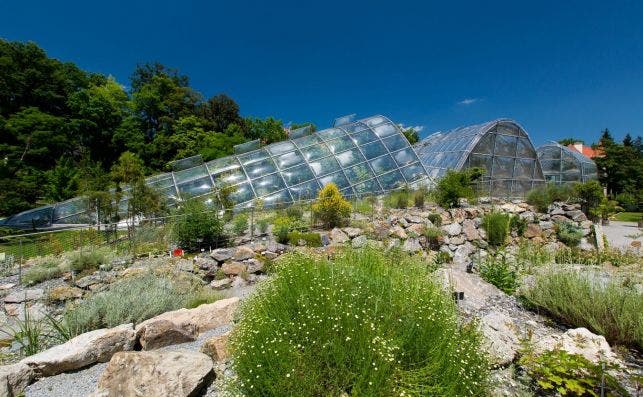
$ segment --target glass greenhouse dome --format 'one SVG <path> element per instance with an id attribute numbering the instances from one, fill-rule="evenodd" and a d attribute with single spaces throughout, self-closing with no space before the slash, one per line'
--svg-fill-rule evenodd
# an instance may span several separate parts
<path id="1" fill-rule="evenodd" d="M 541 146 L 537 149 L 538 157 L 540 161 L 544 176 L 546 181 L 553 182 L 558 184 L 580 182 L 585 182 L 598 179 L 597 167 L 594 161 L 582 154 L 569 148 L 554 142 L 552 142 Z"/>
<path id="2" fill-rule="evenodd" d="M 385 117 L 379 115 L 353 122 L 350 117 L 337 119 L 333 128 L 312 132 L 307 127 L 292 131 L 289 135 L 290 139 L 262 147 L 258 140 L 236 145 L 234 155 L 213 160 L 205 163 L 198 156 L 174 162 L 174 171 L 147 178 L 146 183 L 161 192 L 170 205 L 187 198 L 201 197 L 207 202 L 220 187 L 231 186 L 234 190 L 231 196 L 237 210 L 249 207 L 259 198 L 266 207 L 314 198 L 322 187 L 331 182 L 335 183 L 346 198 L 380 193 L 406 185 L 430 184 L 431 180 L 415 152 L 398 126 Z M 67 201 L 31 210 L 7 218 L 2 224 L 6 226 L 30 228 L 92 223 L 94 215 L 88 213 L 86 199 L 76 198 Z M 127 207 L 127 196 L 118 203 L 123 215 Z"/>
<path id="3" fill-rule="evenodd" d="M 415 145 L 415 149 L 432 179 L 440 179 L 448 169 L 460 170 L 472 167 L 479 167 L 487 170 L 479 185 L 480 192 L 489 192 L 490 196 L 520 197 L 537 185 L 542 185 L 544 180 L 541 168 L 533 145 L 524 129 L 514 121 L 506 119 L 500 119 L 481 124 L 458 128 L 447 132 L 439 132 L 431 135 Z"/>

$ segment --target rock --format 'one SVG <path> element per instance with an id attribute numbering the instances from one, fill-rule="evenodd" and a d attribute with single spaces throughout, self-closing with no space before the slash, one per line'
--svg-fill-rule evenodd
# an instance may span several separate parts
<path id="1" fill-rule="evenodd" d="M 467 242 L 462 245 L 458 246 L 453 256 L 453 263 L 459 265 L 465 265 L 469 263 L 469 255 L 475 251 L 475 247 L 471 243 Z"/>
<path id="2" fill-rule="evenodd" d="M 534 212 L 530 211 L 526 211 L 519 214 L 519 218 L 522 219 L 526 220 L 528 222 L 534 222 L 535 218 L 536 220 L 536 215 Z"/>
<path id="3" fill-rule="evenodd" d="M 98 284 L 103 282 L 103 278 L 99 271 L 96 273 L 92 274 L 81 278 L 75 281 L 75 285 L 80 288 L 85 289 L 92 285 Z"/>
<path id="4" fill-rule="evenodd" d="M 238 261 L 250 259 L 255 257 L 255 253 L 254 250 L 249 247 L 245 246 L 241 246 L 237 247 L 232 258 Z"/>
<path id="5" fill-rule="evenodd" d="M 44 296 L 44 289 L 27 289 L 22 291 L 18 291 L 11 293 L 4 298 L 4 303 L 21 303 L 26 301 L 30 301 L 42 299 Z"/>
<path id="6" fill-rule="evenodd" d="M 198 268 L 202 270 L 209 271 L 216 270 L 218 266 L 218 262 L 217 261 L 207 257 L 200 256 L 194 258 L 194 263 L 196 264 Z"/>
<path id="7" fill-rule="evenodd" d="M 406 230 L 407 235 L 409 235 L 414 237 L 421 236 L 424 232 L 427 226 L 423 223 L 414 223 L 409 226 Z"/>
<path id="8" fill-rule="evenodd" d="M 506 212 L 508 212 L 514 214 L 525 212 L 525 208 L 524 208 L 519 205 L 512 203 L 506 203 L 501 206 L 500 209 Z"/>
<path id="9" fill-rule="evenodd" d="M 565 213 L 566 216 L 577 222 L 580 222 L 588 220 L 586 216 L 582 211 L 578 210 L 572 210 L 574 211 L 569 211 Z"/>
<path id="10" fill-rule="evenodd" d="M 334 244 L 341 244 L 346 242 L 350 240 L 349 236 L 339 228 L 333 228 L 330 233 L 330 238 Z"/>
<path id="11" fill-rule="evenodd" d="M 360 248 L 364 247 L 367 243 L 367 239 L 365 235 L 361 235 L 354 238 L 351 243 L 352 247 L 356 248 Z"/>
<path id="12" fill-rule="evenodd" d="M 466 214 L 464 209 L 460 208 L 454 208 L 447 211 L 451 214 L 451 217 L 453 223 L 460 223 L 466 218 Z"/>
<path id="13" fill-rule="evenodd" d="M 16 363 L 16 364 L 0 366 L 0 396 L 4 397 L 21 396 L 25 388 L 32 382 L 35 377 L 33 370 L 27 365 L 23 363 Z"/>
<path id="14" fill-rule="evenodd" d="M 612 363 L 620 363 L 620 361 L 603 336 L 595 334 L 585 328 L 568 329 L 563 335 L 549 335 L 534 343 L 534 351 L 537 353 L 559 349 L 564 350 L 571 354 L 580 354 L 588 360 L 597 363 L 601 361 L 606 361 Z"/>
<path id="15" fill-rule="evenodd" d="M 324 233 L 325 234 L 321 234 L 321 242 L 323 247 L 329 246 L 331 242 L 329 237 L 328 235 Z M 269 259 L 273 259 L 275 258 L 271 258 L 266 255 Z"/>
<path id="16" fill-rule="evenodd" d="M 62 344 L 23 359 L 21 363 L 25 364 L 32 368 L 37 376 L 50 376 L 65 372 L 79 369 L 95 363 L 108 361 L 114 353 L 133 349 L 135 342 L 135 334 L 132 323 L 108 329 L 95 330 L 80 335 Z"/>
<path id="17" fill-rule="evenodd" d="M 453 223 L 448 225 L 442 226 L 442 230 L 446 232 L 448 236 L 455 236 L 459 235 L 462 231 L 462 226 L 458 223 Z"/>
<path id="18" fill-rule="evenodd" d="M 409 237 L 408 236 L 404 229 L 400 226 L 393 226 L 389 231 L 389 235 L 394 236 L 401 239 L 405 239 Z"/>
<path id="19" fill-rule="evenodd" d="M 48 296 L 50 301 L 62 302 L 67 300 L 76 299 L 82 298 L 84 291 L 79 288 L 65 285 L 54 288 L 50 290 Z"/>
<path id="20" fill-rule="evenodd" d="M 233 261 L 231 262 L 227 262 L 223 264 L 221 268 L 223 272 L 227 275 L 239 275 L 247 271 L 247 265 L 241 262 Z"/>
<path id="21" fill-rule="evenodd" d="M 253 258 L 251 259 L 250 259 L 245 262 L 247 266 L 247 272 L 251 274 L 257 273 L 263 271 L 264 266 L 263 262 L 257 259 Z"/>
<path id="22" fill-rule="evenodd" d="M 586 237 L 582 237 L 579 244 L 579 248 L 584 251 L 590 251 L 594 250 L 594 245 L 590 243 Z"/>
<path id="23" fill-rule="evenodd" d="M 143 350 L 151 350 L 170 345 L 194 341 L 198 335 L 195 324 L 189 324 L 181 327 L 173 322 L 166 319 L 158 319 L 158 320 L 150 322 L 136 334 Z"/>
<path id="24" fill-rule="evenodd" d="M 231 332 L 226 332 L 226 333 L 207 339 L 203 344 L 200 349 L 201 352 L 212 358 L 213 361 L 226 361 L 229 356 L 229 352 L 227 348 L 228 339 Z"/>
<path id="25" fill-rule="evenodd" d="M 397 220 L 397 224 L 402 227 L 405 228 L 410 224 L 404 218 L 400 218 Z"/>
<path id="26" fill-rule="evenodd" d="M 484 346 L 492 361 L 492 364 L 499 365 L 505 365 L 512 362 L 520 346 L 518 336 L 516 333 L 516 326 L 511 318 L 500 312 L 491 312 L 480 318 L 480 324 L 481 330 L 485 338 Z"/>
<path id="27" fill-rule="evenodd" d="M 210 285 L 213 289 L 220 290 L 226 289 L 230 287 L 232 283 L 232 279 L 226 277 L 222 279 L 218 280 L 213 280 L 210 284 Z"/>
<path id="28" fill-rule="evenodd" d="M 177 265 L 176 263 L 175 267 L 177 271 L 193 273 L 195 272 L 195 267 L 193 262 L 187 259 L 179 259 Z"/>
<path id="29" fill-rule="evenodd" d="M 6 283 L 4 284 L 0 284 L 0 291 L 2 291 L 11 289 L 17 285 L 14 283 Z"/>
<path id="30" fill-rule="evenodd" d="M 464 237 L 469 241 L 478 240 L 480 237 L 480 235 L 474 221 L 470 219 L 467 219 L 462 222 L 462 232 L 464 233 Z"/>
<path id="31" fill-rule="evenodd" d="M 214 250 L 210 253 L 210 257 L 214 259 L 219 262 L 223 262 L 232 258 L 233 254 L 234 253 L 232 249 L 228 248 L 219 248 Z"/>
<path id="32" fill-rule="evenodd" d="M 352 239 L 362 234 L 362 230 L 359 228 L 347 227 L 342 229 L 348 236 L 348 237 Z"/>
<path id="33" fill-rule="evenodd" d="M 416 215 L 409 214 L 405 214 L 404 219 L 408 222 L 414 224 L 416 224 L 423 223 L 423 219 L 420 217 Z"/>
<path id="34" fill-rule="evenodd" d="M 149 351 L 145 352 L 123 352 L 115 354 L 100 377 L 96 391 L 90 396 L 95 397 L 118 397 L 161 396 L 183 397 L 196 396 L 214 379 L 213 363 L 209 356 L 199 352 L 183 351 Z"/>
<path id="35" fill-rule="evenodd" d="M 523 236 L 527 238 L 531 238 L 540 237 L 542 233 L 542 230 L 540 226 L 536 224 L 530 223 L 529 223 L 526 228 L 524 232 Z"/>
<path id="36" fill-rule="evenodd" d="M 419 242 L 420 241 L 416 238 L 407 238 L 409 239 L 405 240 L 403 245 L 402 246 L 402 250 L 406 252 L 413 253 L 419 252 L 422 251 L 422 247 Z"/>
<path id="37" fill-rule="evenodd" d="M 279 254 L 269 251 L 266 251 L 262 254 L 268 259 L 273 260 L 280 256 L 279 255 Z M 322 235 L 322 241 L 325 236 L 328 240 L 328 238 L 326 235 Z M 325 245 L 329 245 L 327 244 L 322 244 Z"/>
<path id="38" fill-rule="evenodd" d="M 138 324 L 135 329 L 138 335 L 145 331 L 144 329 L 149 324 L 155 321 L 163 319 L 171 321 L 179 327 L 184 329 L 188 332 L 195 326 L 198 333 L 204 332 L 232 322 L 234 313 L 239 303 L 239 297 L 234 297 L 226 299 L 220 300 L 210 304 L 204 304 L 192 309 L 181 309 L 164 313 Z"/>
<path id="39" fill-rule="evenodd" d="M 557 207 L 559 208 L 553 208 L 553 209 L 549 211 L 549 213 L 551 216 L 558 215 L 565 215 L 565 211 L 561 208 Z"/>
<path id="40" fill-rule="evenodd" d="M 463 244 L 465 241 L 465 237 L 462 235 L 457 235 L 459 236 L 450 237 L 449 240 L 449 244 L 455 246 Z"/>
<path id="41" fill-rule="evenodd" d="M 539 224 L 542 230 L 549 230 L 554 228 L 554 223 L 550 221 L 541 221 Z"/>

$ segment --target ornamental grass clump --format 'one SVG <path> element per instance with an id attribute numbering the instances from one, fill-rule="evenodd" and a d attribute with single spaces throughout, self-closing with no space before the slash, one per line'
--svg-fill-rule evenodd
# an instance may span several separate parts
<path id="1" fill-rule="evenodd" d="M 294 253 L 281 257 L 273 278 L 257 290 L 241 309 L 241 321 L 233 332 L 230 343 L 235 370 L 239 378 L 238 391 L 247 396 L 338 396 L 345 394 L 356 396 L 422 395 L 451 396 L 487 396 L 487 362 L 480 350 L 480 336 L 474 324 L 464 325 L 458 318 L 455 302 L 433 281 L 425 263 L 416 258 L 387 255 L 371 248 L 359 250 L 346 249 L 337 253 L 334 259 L 303 253 Z"/>

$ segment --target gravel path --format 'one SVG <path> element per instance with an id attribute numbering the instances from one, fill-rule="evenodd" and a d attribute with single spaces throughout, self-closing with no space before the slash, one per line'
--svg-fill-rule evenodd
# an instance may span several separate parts
<path id="1" fill-rule="evenodd" d="M 101 363 L 76 372 L 65 373 L 50 377 L 44 378 L 27 387 L 25 391 L 25 397 L 85 397 L 95 390 L 100 376 L 108 363 Z M 200 335 L 196 341 L 164 347 L 158 350 L 164 351 L 183 350 L 198 351 L 205 340 L 211 337 L 223 334 L 231 329 L 231 325 L 226 325 L 206 332 Z M 208 390 L 206 395 L 213 397 L 217 395 L 214 384 Z"/>
<path id="2" fill-rule="evenodd" d="M 631 243 L 634 241 L 638 241 L 643 244 L 643 231 L 637 227 L 636 223 L 632 222 L 610 221 L 610 225 L 606 226 L 603 226 L 603 231 L 612 247 L 624 248 L 628 248 L 632 249 Z"/>

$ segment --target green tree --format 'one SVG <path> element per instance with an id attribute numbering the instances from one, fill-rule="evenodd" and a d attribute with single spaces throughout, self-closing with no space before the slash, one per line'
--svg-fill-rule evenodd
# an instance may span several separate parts
<path id="1" fill-rule="evenodd" d="M 447 170 L 446 174 L 438 181 L 435 192 L 436 202 L 443 207 L 447 208 L 451 208 L 457 205 L 460 198 L 470 199 L 475 197 L 474 184 L 484 173 L 484 169 L 478 168 L 472 168 L 461 171 Z"/>
<path id="2" fill-rule="evenodd" d="M 584 141 L 580 139 L 572 138 L 563 138 L 565 139 L 558 140 L 558 143 L 563 146 L 566 146 L 574 144 L 579 142 L 584 144 Z"/>
<path id="3" fill-rule="evenodd" d="M 63 201 L 71 198 L 77 195 L 79 187 L 78 169 L 76 164 L 69 158 L 61 157 L 56 163 L 55 167 L 45 173 L 47 181 L 46 187 L 45 187 L 47 199 L 54 202 Z"/>
<path id="4" fill-rule="evenodd" d="M 588 216 L 593 217 L 604 196 L 602 187 L 598 181 L 593 180 L 585 183 L 579 183 L 574 185 L 574 192 L 581 204 L 582 211 Z"/>
<path id="5" fill-rule="evenodd" d="M 414 144 L 417 143 L 420 139 L 419 134 L 415 129 L 411 127 L 411 128 L 402 129 L 402 131 L 404 135 L 412 146 Z"/>
<path id="6" fill-rule="evenodd" d="M 287 139 L 287 134 L 283 126 L 282 122 L 271 117 L 264 119 L 250 117 L 245 119 L 246 133 L 246 137 L 252 140 L 256 139 L 260 139 L 263 143 L 268 144 L 280 141 Z"/>
<path id="7" fill-rule="evenodd" d="M 224 132 L 230 124 L 235 124 L 239 126 L 243 126 L 243 120 L 239 113 L 239 105 L 232 99 L 224 94 L 220 94 L 211 98 L 200 107 L 201 118 L 204 120 L 204 125 L 207 130 L 218 132 Z"/>

